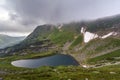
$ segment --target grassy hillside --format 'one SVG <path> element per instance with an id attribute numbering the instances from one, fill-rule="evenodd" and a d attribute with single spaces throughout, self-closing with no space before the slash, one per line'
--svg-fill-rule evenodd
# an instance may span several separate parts
<path id="1" fill-rule="evenodd" d="M 49 35 L 50 34 L 51 34 L 55 27 L 54 25 L 46 25 L 48 24 L 39 26 L 26 38 L 21 44 L 23 43 L 26 44 L 31 44 L 32 43 L 39 42 L 39 41 L 47 39 L 47 38 Z"/>
<path id="2" fill-rule="evenodd" d="M 70 47 L 71 48 L 72 48 L 78 45 L 82 45 L 83 41 L 83 35 L 80 34 L 73 42 Z"/>
<path id="3" fill-rule="evenodd" d="M 52 42 L 61 46 L 63 46 L 63 44 L 65 44 L 67 42 L 71 42 L 74 38 L 75 33 L 72 33 L 74 32 L 64 30 L 60 31 L 57 29 L 55 30 L 54 31 L 51 35 L 50 33 L 49 40 L 50 38 Z"/>
<path id="4" fill-rule="evenodd" d="M 116 61 L 120 61 L 120 49 L 119 49 L 115 51 L 113 51 L 111 52 L 97 57 L 91 59 L 88 61 L 93 63 L 94 61 L 94 63 L 102 61 L 109 61 L 107 62 Z"/>
<path id="5" fill-rule="evenodd" d="M 116 47 L 120 47 L 120 39 L 116 38 L 109 37 L 105 39 L 98 39 L 100 38 L 96 39 L 95 39 L 86 44 L 82 50 L 80 51 L 83 53 L 85 53 L 90 56 L 90 55 L 94 55 L 99 53 L 102 52 L 112 49 L 114 49 Z"/>

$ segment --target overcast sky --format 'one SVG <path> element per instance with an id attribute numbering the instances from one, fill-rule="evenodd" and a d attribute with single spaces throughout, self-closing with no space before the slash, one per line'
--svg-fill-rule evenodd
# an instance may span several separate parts
<path id="1" fill-rule="evenodd" d="M 95 19 L 99 18 L 113 15 L 120 14 L 120 0 L 0 0 L 0 33 L 8 34 L 14 36 L 19 36 L 26 35 L 31 32 L 32 32 L 34 28 L 38 25 L 46 24 L 51 23 L 53 24 L 67 22 L 85 20 L 91 19 Z"/>

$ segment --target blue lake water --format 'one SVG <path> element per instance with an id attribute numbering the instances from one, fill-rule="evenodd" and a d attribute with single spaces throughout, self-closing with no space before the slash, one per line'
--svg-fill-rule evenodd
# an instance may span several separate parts
<path id="1" fill-rule="evenodd" d="M 71 65 L 75 65 L 75 66 L 79 65 L 77 61 L 72 57 L 68 55 L 61 54 L 57 54 L 52 56 L 46 57 L 41 58 L 33 59 L 19 60 L 11 62 L 12 65 L 18 67 L 32 68 L 36 68 L 42 66 L 58 66 L 62 65 L 66 66 Z"/>

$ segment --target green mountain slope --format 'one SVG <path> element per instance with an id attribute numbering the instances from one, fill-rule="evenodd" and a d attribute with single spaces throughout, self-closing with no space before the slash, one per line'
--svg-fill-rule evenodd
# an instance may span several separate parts
<path id="1" fill-rule="evenodd" d="M 61 46 L 64 46 L 62 45 L 69 41 L 72 41 L 74 37 L 74 33 L 70 31 L 66 31 L 64 30 L 60 31 L 57 29 L 55 30 L 53 31 L 55 32 L 51 32 L 53 33 L 49 35 L 49 38 L 52 42 Z"/>
<path id="2" fill-rule="evenodd" d="M 47 39 L 47 38 L 52 31 L 54 30 L 55 26 L 53 25 L 41 25 L 43 26 L 38 26 L 32 33 L 21 42 L 18 44 L 11 47 L 6 48 L 2 51 L 4 52 L 7 51 L 9 55 L 9 52 L 11 54 L 15 52 L 19 52 L 20 50 L 20 54 L 23 50 L 23 52 L 27 52 L 26 51 L 31 53 L 32 49 L 30 49 L 34 47 L 31 47 L 34 46 L 36 47 L 36 49 L 34 48 L 34 50 L 35 50 L 40 47 L 44 45 L 41 44 L 47 44 L 47 42 L 49 46 L 50 42 L 49 44 L 49 39 Z"/>
<path id="3" fill-rule="evenodd" d="M 72 48 L 80 44 L 81 46 L 83 42 L 83 35 L 79 34 L 81 35 L 77 36 L 77 37 L 70 46 L 70 48 Z"/>
<path id="4" fill-rule="evenodd" d="M 93 40 L 86 44 L 85 45 L 81 51 L 81 53 L 86 53 L 88 55 L 94 55 L 99 53 L 100 52 L 106 51 L 106 50 L 110 49 L 114 49 L 116 47 L 120 47 L 120 39 L 113 38 L 109 37 L 111 38 L 101 39 L 97 39 Z"/>
<path id="5" fill-rule="evenodd" d="M 111 62 L 120 61 L 120 49 L 117 50 L 113 51 L 112 51 L 109 53 L 99 56 L 98 56 L 94 58 L 89 59 L 89 62 L 92 63 L 97 63 L 106 62 L 104 61 L 109 62 L 113 61 Z"/>
<path id="6" fill-rule="evenodd" d="M 23 41 L 26 45 L 26 43 L 29 44 L 42 40 L 47 39 L 47 38 L 49 35 L 50 34 L 51 34 L 55 27 L 54 25 L 40 25 L 42 26 L 38 26 L 27 38 Z"/>

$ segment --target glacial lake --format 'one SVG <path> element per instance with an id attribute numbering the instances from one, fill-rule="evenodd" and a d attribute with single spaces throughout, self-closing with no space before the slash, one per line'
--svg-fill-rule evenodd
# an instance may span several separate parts
<path id="1" fill-rule="evenodd" d="M 57 54 L 55 55 L 41 58 L 33 59 L 19 60 L 11 62 L 12 65 L 18 67 L 32 68 L 36 68 L 42 66 L 56 66 L 65 65 L 63 66 L 75 65 L 76 66 L 80 64 L 72 57 L 68 55 L 61 54 Z"/>

